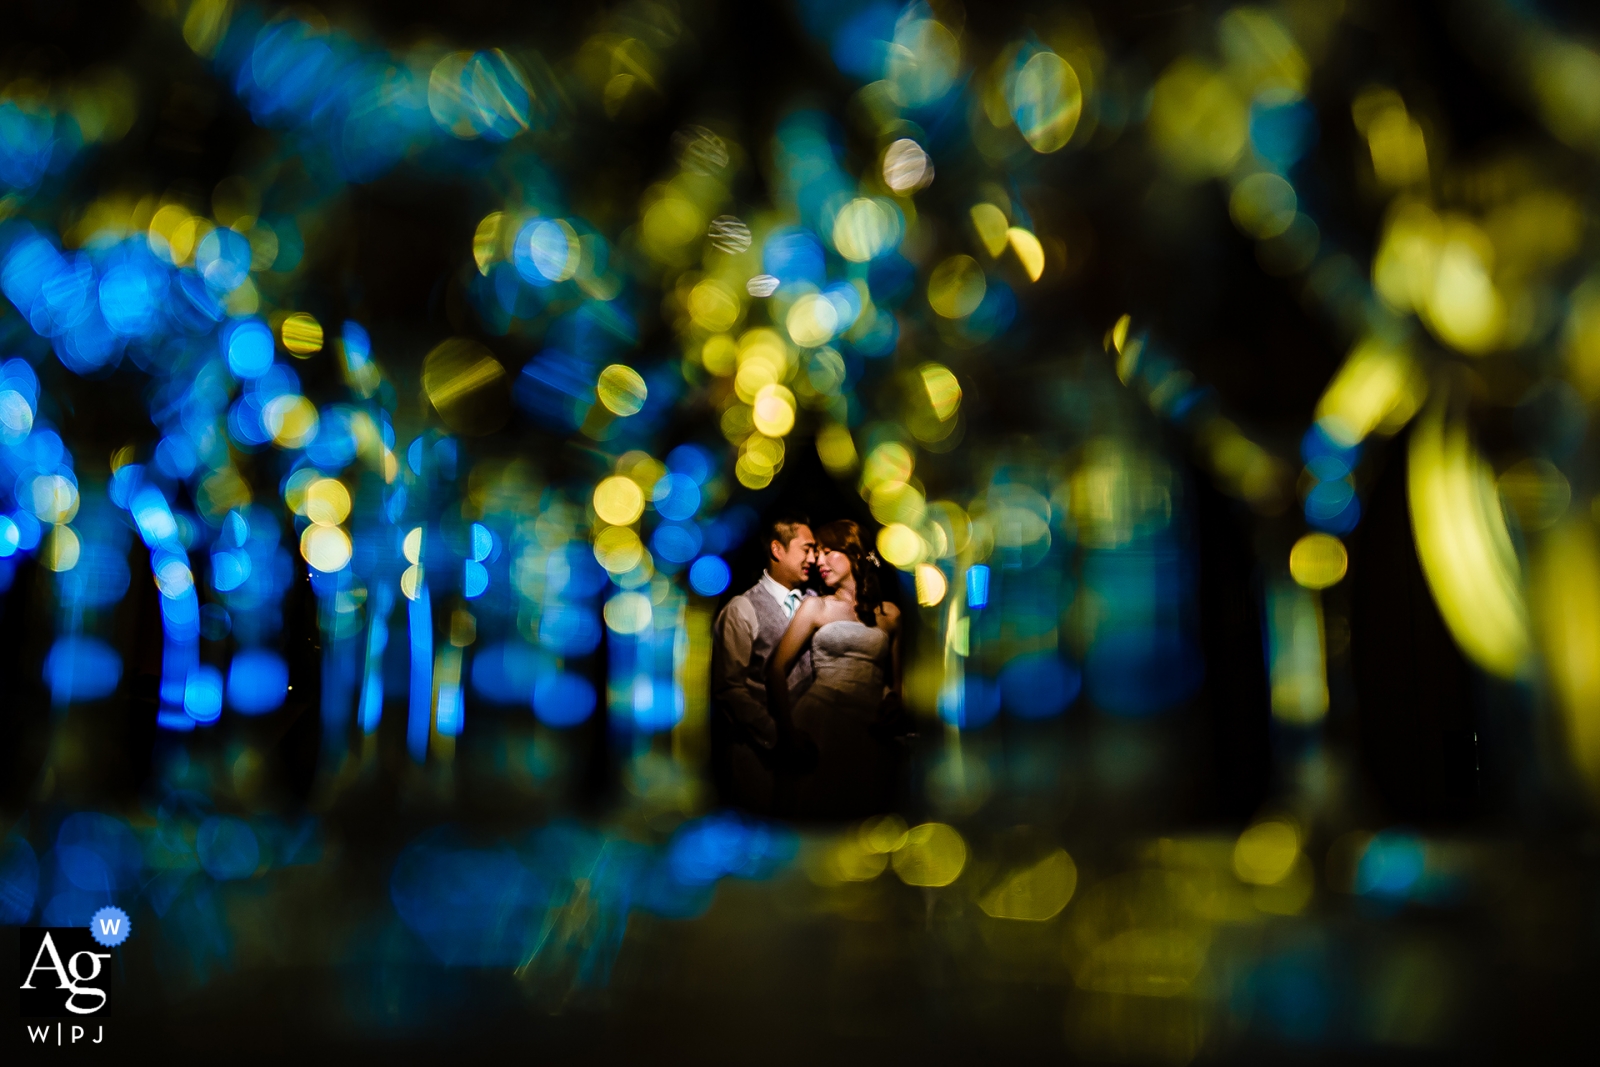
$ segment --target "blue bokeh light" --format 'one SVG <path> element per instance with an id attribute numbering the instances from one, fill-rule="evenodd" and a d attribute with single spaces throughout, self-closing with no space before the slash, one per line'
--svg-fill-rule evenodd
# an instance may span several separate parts
<path id="1" fill-rule="evenodd" d="M 673 472 L 663 476 L 653 487 L 652 498 L 658 512 L 667 520 L 680 521 L 692 518 L 699 509 L 701 502 L 701 488 L 689 474 Z"/>
<path id="2" fill-rule="evenodd" d="M 546 673 L 539 677 L 533 688 L 533 709 L 539 720 L 549 726 L 560 728 L 575 726 L 587 720 L 592 714 L 596 705 L 596 693 L 594 685 L 587 678 L 565 671 Z"/>
<path id="3" fill-rule="evenodd" d="M 224 694 L 223 676 L 217 668 L 203 664 L 191 671 L 185 686 L 184 699 L 184 710 L 195 721 L 202 724 L 214 722 L 219 718 L 222 710 Z"/>
<path id="4" fill-rule="evenodd" d="M 271 332 L 264 323 L 253 319 L 238 322 L 226 336 L 225 349 L 228 366 L 236 377 L 247 380 L 259 378 L 272 368 L 274 356 L 274 340 Z"/>
<path id="5" fill-rule="evenodd" d="M 244 715 L 260 715 L 276 710 L 286 699 L 288 687 L 288 668 L 282 657 L 271 650 L 255 648 L 242 650 L 235 654 L 229 669 L 227 683 L 227 701 L 229 706 Z"/>
<path id="6" fill-rule="evenodd" d="M 1081 686 L 1081 675 L 1077 669 L 1049 652 L 1018 657 L 1005 665 L 998 679 L 1004 709 L 1013 716 L 1026 719 L 1043 719 L 1061 714 L 1076 698 Z"/>
<path id="7" fill-rule="evenodd" d="M 651 546 L 657 557 L 669 563 L 681 564 L 692 560 L 700 550 L 703 539 L 698 527 L 690 523 L 662 523 L 652 535 Z"/>
<path id="8" fill-rule="evenodd" d="M 55 701 L 61 704 L 102 699 L 115 691 L 121 676 L 121 658 L 108 644 L 97 638 L 79 635 L 71 635 L 57 639 L 44 660 L 44 677 Z"/>
<path id="9" fill-rule="evenodd" d="M 720 595 L 728 586 L 731 578 L 731 572 L 726 562 L 717 556 L 707 555 L 699 558 L 691 566 L 689 572 L 690 585 L 697 594 L 709 597 Z"/>

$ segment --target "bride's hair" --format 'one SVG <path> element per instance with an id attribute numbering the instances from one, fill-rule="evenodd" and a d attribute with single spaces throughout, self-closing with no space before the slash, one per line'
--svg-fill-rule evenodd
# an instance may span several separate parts
<path id="1" fill-rule="evenodd" d="M 877 556 L 863 545 L 860 526 L 852 520 L 837 520 L 817 528 L 814 535 L 821 550 L 842 552 L 849 558 L 856 585 L 856 612 L 863 623 L 873 627 L 877 622 L 877 611 L 884 601 L 879 580 Z"/>

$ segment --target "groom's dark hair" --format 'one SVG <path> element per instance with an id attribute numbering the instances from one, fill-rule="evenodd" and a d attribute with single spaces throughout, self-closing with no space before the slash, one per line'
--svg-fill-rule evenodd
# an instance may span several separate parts
<path id="1" fill-rule="evenodd" d="M 772 541 L 779 542 L 786 548 L 797 534 L 800 526 L 810 526 L 810 521 L 808 516 L 800 512 L 789 511 L 782 513 L 767 525 L 764 532 L 763 550 L 770 558 Z"/>

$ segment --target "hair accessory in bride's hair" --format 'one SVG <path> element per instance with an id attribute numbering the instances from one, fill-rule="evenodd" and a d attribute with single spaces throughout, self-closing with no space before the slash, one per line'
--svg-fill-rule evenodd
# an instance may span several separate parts
<path id="1" fill-rule="evenodd" d="M 879 565 L 880 561 L 875 552 L 869 550 L 865 552 L 863 557 L 865 561 L 870 563 L 875 566 Z"/>

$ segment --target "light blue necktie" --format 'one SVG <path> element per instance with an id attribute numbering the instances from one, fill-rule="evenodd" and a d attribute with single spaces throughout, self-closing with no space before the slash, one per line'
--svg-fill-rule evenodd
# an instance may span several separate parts
<path id="1" fill-rule="evenodd" d="M 784 599 L 783 605 L 786 617 L 792 618 L 802 595 L 799 591 L 791 590 Z"/>

